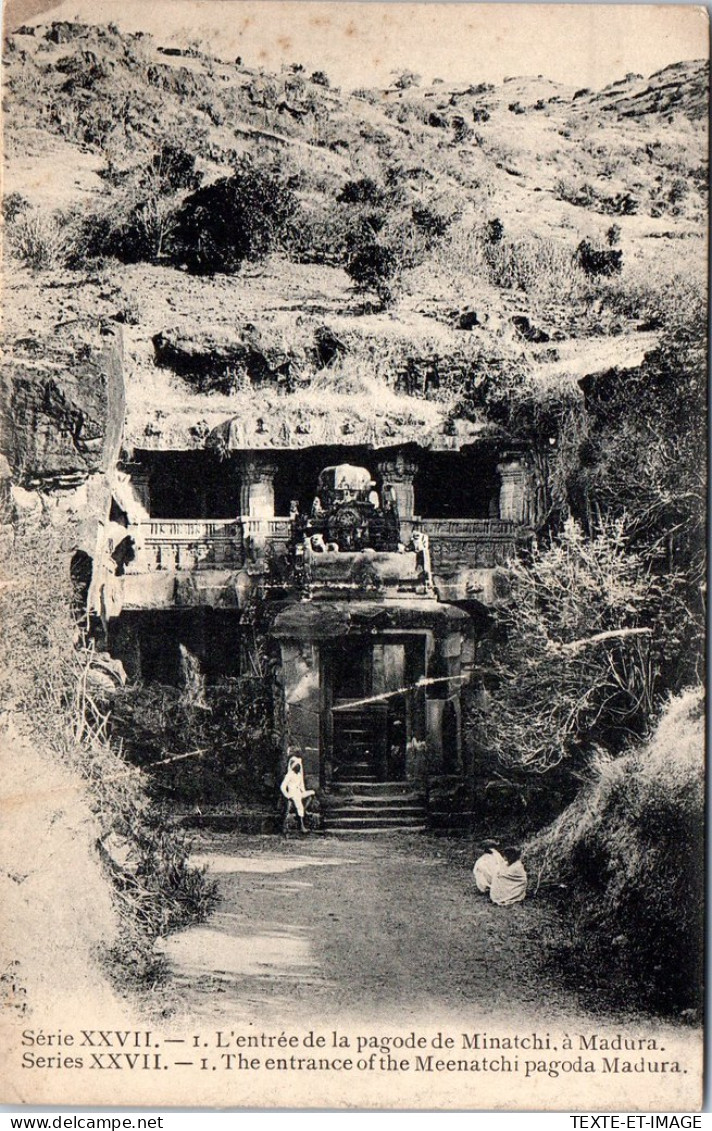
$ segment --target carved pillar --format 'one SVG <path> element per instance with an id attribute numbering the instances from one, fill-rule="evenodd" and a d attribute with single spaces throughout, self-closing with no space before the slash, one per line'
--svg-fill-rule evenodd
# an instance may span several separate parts
<path id="1" fill-rule="evenodd" d="M 319 785 L 321 775 L 320 760 L 321 687 L 319 645 L 314 641 L 279 640 L 282 660 L 281 673 L 284 691 L 284 705 L 286 724 L 286 740 L 288 748 L 302 757 L 308 789 Z"/>
<path id="2" fill-rule="evenodd" d="M 526 523 L 529 519 L 529 477 L 527 465 L 523 456 L 506 452 L 497 466 L 501 481 L 499 500 L 499 519 L 522 523 Z"/>
<path id="3" fill-rule="evenodd" d="M 263 519 L 273 518 L 275 514 L 274 491 L 274 479 L 277 469 L 276 464 L 268 459 L 260 457 L 251 457 L 244 460 L 242 467 L 242 475 L 240 497 L 241 515 L 248 518 Z"/>
<path id="4" fill-rule="evenodd" d="M 413 520 L 415 513 L 414 480 L 418 468 L 417 460 L 399 450 L 395 456 L 379 461 L 376 466 L 382 481 L 382 498 L 387 487 L 391 488 L 396 499 L 399 521 L 401 525 L 401 539 L 408 538 L 411 532 Z"/>
<path id="5" fill-rule="evenodd" d="M 131 481 L 134 492 L 137 499 L 146 516 L 150 516 L 151 510 L 150 481 L 150 476 L 148 470 L 144 468 L 133 469 L 131 476 Z"/>

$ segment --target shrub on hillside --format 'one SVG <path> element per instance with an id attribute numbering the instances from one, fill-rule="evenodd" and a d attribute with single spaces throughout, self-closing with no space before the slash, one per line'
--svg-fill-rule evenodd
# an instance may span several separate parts
<path id="1" fill-rule="evenodd" d="M 216 901 L 216 887 L 188 865 L 188 846 L 147 798 L 143 773 L 129 764 L 107 736 L 108 706 L 94 685 L 95 650 L 85 634 L 86 621 L 78 621 L 78 602 L 69 566 L 77 532 L 70 524 L 59 530 L 41 508 L 28 517 L 16 520 L 12 542 L 3 542 L 3 574 L 10 580 L 0 591 L 0 614 L 4 628 L 0 640 L 0 660 L 5 677 L 1 704 L 11 712 L 26 737 L 44 757 L 65 767 L 81 785 L 82 792 L 100 830 L 99 855 L 110 877 L 120 917 L 120 933 L 109 954 L 112 975 L 121 981 L 131 977 L 154 982 L 158 973 L 152 949 L 157 934 L 205 916 Z"/>
<path id="2" fill-rule="evenodd" d="M 445 234 L 448 228 L 455 218 L 455 214 L 446 212 L 431 204 L 414 203 L 411 212 L 413 223 L 420 234 L 429 242 L 434 242 Z"/>
<path id="3" fill-rule="evenodd" d="M 65 221 L 59 214 L 43 209 L 36 209 L 31 211 L 22 210 L 8 226 L 8 243 L 13 256 L 34 270 L 44 270 L 63 265 L 69 248 L 69 238 Z"/>
<path id="4" fill-rule="evenodd" d="M 384 309 L 395 300 L 401 267 L 395 248 L 375 233 L 364 230 L 356 238 L 352 238 L 348 249 L 345 264 L 345 269 L 361 292 L 373 291 Z"/>
<path id="5" fill-rule="evenodd" d="M 29 201 L 24 195 L 14 190 L 3 197 L 1 206 L 2 210 L 2 216 L 5 223 L 11 223 L 23 214 L 29 210 L 31 206 Z"/>
<path id="6" fill-rule="evenodd" d="M 392 72 L 395 76 L 394 85 L 398 90 L 406 90 L 419 85 L 421 81 L 421 76 L 409 70 L 405 70 L 401 72 L 396 71 Z"/>
<path id="7" fill-rule="evenodd" d="M 590 241 L 583 239 L 577 247 L 574 258 L 577 263 L 588 277 L 608 276 L 619 274 L 622 270 L 622 250 L 596 249 Z"/>
<path id="8" fill-rule="evenodd" d="M 508 237 L 500 220 L 496 218 L 486 223 L 466 230 L 458 225 L 443 237 L 436 253 L 437 259 L 454 276 L 460 275 L 470 279 L 482 278 L 491 285 L 499 289 L 524 291 L 529 297 L 530 309 L 551 313 L 552 304 L 559 304 L 565 294 L 568 307 L 580 300 L 590 285 L 581 267 L 572 254 L 572 248 L 559 240 L 534 236 L 515 239 Z"/>
<path id="9" fill-rule="evenodd" d="M 573 946 L 563 957 L 579 985 L 583 979 L 597 991 L 619 1001 L 622 985 L 629 1000 L 632 990 L 643 1004 L 669 1012 L 700 1008 L 702 991 L 704 900 L 704 696 L 701 689 L 686 692 L 670 702 L 650 743 L 636 747 L 615 762 L 601 756 L 594 765 L 592 779 L 569 808 L 529 846 L 526 857 L 532 881 L 567 885 Z"/>
<path id="10" fill-rule="evenodd" d="M 81 266 L 91 259 L 113 257 L 125 263 L 153 262 L 164 255 L 168 239 L 175 226 L 176 205 L 173 199 L 159 196 L 150 196 L 137 200 L 132 190 L 109 194 L 100 200 L 95 208 L 74 217 L 70 242 L 69 262 L 71 266 Z"/>
<path id="11" fill-rule="evenodd" d="M 403 272 L 421 265 L 429 252 L 442 238 L 457 214 L 456 207 L 449 199 L 413 203 L 410 208 L 404 207 L 399 191 L 393 190 L 387 194 L 388 207 L 363 206 L 354 211 L 354 215 L 347 218 L 344 265 L 359 290 L 376 292 L 383 309 L 394 301 L 399 289 Z"/>
<path id="12" fill-rule="evenodd" d="M 336 198 L 339 203 L 367 205 L 374 207 L 381 207 L 385 204 L 388 195 L 386 190 L 371 177 L 363 177 L 357 180 L 346 182 L 341 189 Z"/>
<path id="13" fill-rule="evenodd" d="M 326 264 L 332 266 L 339 266 L 343 264 L 346 252 L 346 243 L 349 230 L 348 217 L 344 214 L 344 210 L 332 202 L 324 204 L 320 200 L 303 203 L 294 222 L 290 227 L 287 245 L 289 257 L 297 262 Z"/>
<path id="14" fill-rule="evenodd" d="M 140 164 L 121 168 L 110 161 L 103 175 L 109 187 L 90 209 L 77 214 L 71 225 L 71 251 L 69 257 L 71 265 L 80 265 L 93 258 L 114 257 L 125 263 L 152 262 L 166 255 L 176 223 L 177 210 L 186 192 L 195 190 L 200 182 L 200 176 L 195 170 L 195 155 L 176 142 L 166 141 Z"/>
<path id="15" fill-rule="evenodd" d="M 139 165 L 127 168 L 118 167 L 113 161 L 109 161 L 104 174 L 106 180 L 115 187 L 129 184 L 134 185 L 137 192 L 143 191 L 148 195 L 165 195 L 182 190 L 193 191 L 200 185 L 201 176 L 196 170 L 196 156 L 176 141 L 165 141 L 147 159 Z"/>
<path id="16" fill-rule="evenodd" d="M 577 206 L 609 215 L 634 215 L 638 213 L 640 201 L 628 191 L 622 191 L 612 195 L 608 195 L 599 188 L 587 181 L 582 183 L 572 181 L 564 177 L 556 179 L 553 190 L 556 199 L 562 200 Z"/>
<path id="17" fill-rule="evenodd" d="M 570 519 L 558 539 L 545 549 L 534 547 L 529 561 L 515 560 L 509 566 L 509 592 L 498 613 L 499 642 L 490 661 L 491 702 L 480 723 L 501 764 L 541 774 L 566 761 L 574 772 L 587 764 L 599 745 L 617 749 L 625 735 L 644 733 L 653 712 L 656 671 L 650 629 L 646 623 L 657 587 L 638 557 L 627 550 L 623 521 L 602 524 L 591 539 Z"/>
<path id="18" fill-rule="evenodd" d="M 502 222 L 499 218 L 495 218 L 487 222 L 485 229 L 485 236 L 487 243 L 496 244 L 501 242 L 504 236 L 504 226 Z"/>
<path id="19" fill-rule="evenodd" d="M 177 216 L 172 241 L 174 260 L 185 263 L 191 272 L 198 274 L 231 273 L 239 270 L 244 261 L 259 261 L 286 241 L 290 223 L 298 212 L 297 198 L 278 173 L 245 160 L 231 175 L 198 190 L 186 199 Z"/>

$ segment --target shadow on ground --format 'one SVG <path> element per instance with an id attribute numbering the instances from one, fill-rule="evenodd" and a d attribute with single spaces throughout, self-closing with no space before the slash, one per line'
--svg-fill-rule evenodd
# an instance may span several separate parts
<path id="1" fill-rule="evenodd" d="M 547 1017 L 581 1012 L 575 998 L 561 986 L 549 954 L 561 942 L 562 930 L 556 910 L 543 900 L 532 899 L 515 907 L 499 908 L 475 891 L 468 845 L 427 836 L 394 834 L 372 839 L 293 838 L 217 835 L 202 838 L 194 859 L 218 878 L 222 902 L 208 922 L 173 935 L 161 945 L 172 966 L 172 1012 L 194 1016 L 228 1015 L 234 1020 L 263 1024 L 333 1017 L 397 1014 L 403 1020 L 425 1014 L 455 1017 L 475 1007 L 478 1013 L 533 1015 L 539 1002 L 547 1002 Z"/>

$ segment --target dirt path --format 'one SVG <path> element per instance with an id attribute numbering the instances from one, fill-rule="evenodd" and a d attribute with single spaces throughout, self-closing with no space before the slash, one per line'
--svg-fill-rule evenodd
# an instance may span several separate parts
<path id="1" fill-rule="evenodd" d="M 421 835 L 395 835 L 373 840 L 234 836 L 213 836 L 199 844 L 196 862 L 206 863 L 219 879 L 222 903 L 207 923 L 172 936 L 163 946 L 174 967 L 173 991 L 175 1012 L 201 1018 L 226 1012 L 233 1020 L 283 1023 L 295 1019 L 397 1014 L 401 1021 L 428 1015 L 448 1018 L 475 1008 L 478 1014 L 534 1016 L 539 1004 L 546 1001 L 547 1017 L 581 1014 L 580 1006 L 558 981 L 547 952 L 562 934 L 555 913 L 545 902 L 533 900 L 511 908 L 497 908 L 474 890 L 466 846 Z"/>
<path id="2" fill-rule="evenodd" d="M 218 877 L 224 901 L 207 923 L 168 938 L 164 947 L 173 964 L 174 978 L 156 991 L 161 1024 L 182 1040 L 200 1041 L 205 1065 L 186 1078 L 191 1104 L 219 1102 L 248 1109 L 251 1105 L 427 1109 L 524 1107 L 544 1110 L 590 1108 L 617 1111 L 648 1104 L 651 1110 L 692 1110 L 698 1103 L 702 1044 L 699 1032 L 631 1014 L 622 1007 L 592 1015 L 563 984 L 550 951 L 565 935 L 554 908 L 537 897 L 511 908 L 497 908 L 474 890 L 468 844 L 420 835 L 393 834 L 372 839 L 205 836 L 196 856 Z M 656 1054 L 684 1065 L 675 1077 L 651 1069 L 643 1078 L 604 1068 L 605 1052 L 590 1052 L 592 1038 L 620 1041 L 622 1036 L 655 1040 Z M 340 1057 L 353 1058 L 344 1072 Z"/>

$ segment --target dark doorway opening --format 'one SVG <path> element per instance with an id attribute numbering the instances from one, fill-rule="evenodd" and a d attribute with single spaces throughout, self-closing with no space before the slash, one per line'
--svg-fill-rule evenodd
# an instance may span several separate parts
<path id="1" fill-rule="evenodd" d="M 371 640 L 347 639 L 330 649 L 327 666 L 331 695 L 331 724 L 334 778 L 338 781 L 352 781 L 371 782 L 384 779 L 386 767 L 387 709 L 385 703 L 363 702 L 373 697 L 373 650 Z"/>
<path id="2" fill-rule="evenodd" d="M 442 744 L 443 770 L 445 774 L 456 774 L 459 768 L 459 735 L 458 720 L 455 705 L 450 699 L 443 704 L 442 729 Z"/>
<path id="3" fill-rule="evenodd" d="M 239 613 L 233 610 L 217 610 L 205 607 L 192 609 L 137 612 L 125 612 L 110 622 L 108 643 L 110 654 L 121 660 L 130 679 L 179 686 L 181 679 L 180 644 L 198 659 L 201 673 L 210 685 L 225 677 L 237 677 L 240 673 L 240 636 Z"/>
<path id="4" fill-rule="evenodd" d="M 415 513 L 425 519 L 448 518 L 497 518 L 499 514 L 499 477 L 496 470 L 497 457 L 495 452 L 489 445 L 456 452 L 422 452 L 419 456 L 419 469 L 415 479 Z"/>
<path id="5" fill-rule="evenodd" d="M 323 652 L 323 681 L 325 689 L 325 713 L 324 740 L 326 761 L 330 764 L 334 783 L 403 781 L 407 775 L 408 746 L 412 739 L 422 740 L 425 732 L 425 690 L 419 684 L 425 669 L 425 637 L 420 634 L 343 639 Z"/>
<path id="6" fill-rule="evenodd" d="M 86 622 L 89 589 L 91 584 L 93 569 L 93 560 L 85 551 L 77 550 L 72 557 L 70 565 L 70 576 L 72 591 L 72 608 L 76 623 Z"/>
<path id="7" fill-rule="evenodd" d="M 240 466 L 236 456 L 221 460 L 215 451 L 191 451 L 139 452 L 136 456 L 149 473 L 150 512 L 152 517 L 166 519 L 235 518 L 240 512 Z"/>

